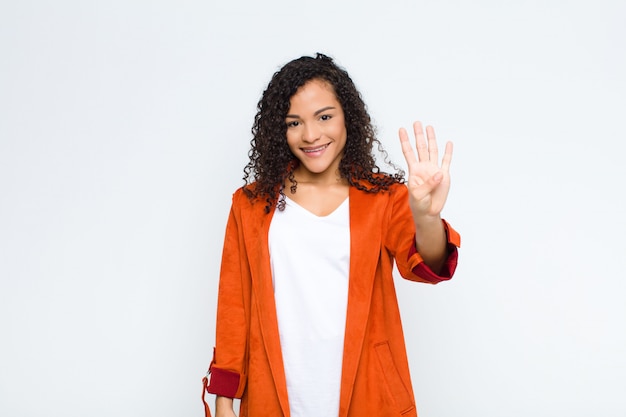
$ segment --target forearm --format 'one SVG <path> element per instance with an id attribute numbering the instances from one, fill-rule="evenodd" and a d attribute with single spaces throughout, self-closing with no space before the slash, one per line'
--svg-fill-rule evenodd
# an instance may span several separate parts
<path id="1" fill-rule="evenodd" d="M 233 406 L 233 400 L 234 399 L 222 396 L 216 396 L 216 406 L 215 411 L 216 417 L 230 417 L 235 416 Z"/>
<path id="2" fill-rule="evenodd" d="M 435 216 L 426 216 L 414 219 L 416 231 L 416 247 L 425 264 L 434 272 L 438 274 L 443 266 L 447 257 L 447 239 L 445 229 L 442 221 L 439 215 Z"/>

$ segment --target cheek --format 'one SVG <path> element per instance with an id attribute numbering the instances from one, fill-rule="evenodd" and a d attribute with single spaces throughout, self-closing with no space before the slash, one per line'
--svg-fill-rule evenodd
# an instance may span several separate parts
<path id="1" fill-rule="evenodd" d="M 344 139 L 347 135 L 347 134 L 344 116 L 336 119 L 336 123 L 334 126 L 334 133 L 339 137 L 344 137 Z"/>
<path id="2" fill-rule="evenodd" d="M 293 149 L 297 142 L 296 138 L 293 132 L 292 133 L 288 133 L 286 134 L 286 138 L 287 144 L 290 149 Z"/>
<path id="3" fill-rule="evenodd" d="M 344 124 L 343 123 L 336 125 L 333 130 L 333 133 L 336 138 L 345 140 L 347 136 L 347 132 Z"/>

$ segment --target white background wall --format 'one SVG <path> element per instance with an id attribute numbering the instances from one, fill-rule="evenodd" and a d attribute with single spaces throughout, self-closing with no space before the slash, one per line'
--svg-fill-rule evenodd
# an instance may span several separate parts
<path id="1" fill-rule="evenodd" d="M 420 417 L 626 416 L 626 317 L 624 183 L 626 175 L 623 159 L 626 106 L 626 3 L 617 0 L 577 1 L 343 1 L 291 2 L 284 0 L 225 2 L 188 0 L 26 1 L 0 3 L 0 416 L 201 416 L 200 381 L 212 355 L 217 279 L 222 240 L 231 193 L 240 186 L 256 103 L 273 72 L 290 59 L 319 51 L 329 54 L 348 69 L 363 94 L 393 160 L 404 166 L 396 132 L 417 118 L 436 126 L 440 141 L 454 140 L 453 187 L 444 214 L 464 236 L 459 268 L 455 280 L 435 287 L 397 281 Z"/>

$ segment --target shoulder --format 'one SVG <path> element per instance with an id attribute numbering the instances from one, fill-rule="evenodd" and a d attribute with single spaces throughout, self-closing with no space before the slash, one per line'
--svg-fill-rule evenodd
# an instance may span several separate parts
<path id="1" fill-rule="evenodd" d="M 353 187 L 366 194 L 374 195 L 387 196 L 387 197 L 399 194 L 406 194 L 407 190 L 406 183 L 395 181 L 389 182 L 383 185 L 374 183 L 377 180 L 386 180 L 390 178 L 387 174 L 377 173 L 373 175 L 374 182 L 367 179 L 359 179 Z"/>
<path id="2" fill-rule="evenodd" d="M 407 193 L 408 191 L 406 185 L 407 184 L 395 182 L 390 185 L 388 191 L 391 193 Z"/>
<path id="3" fill-rule="evenodd" d="M 399 207 L 408 206 L 408 191 L 405 184 L 397 183 L 389 185 L 386 189 L 382 190 L 374 191 L 356 187 L 351 187 L 350 199 L 356 206 L 372 213 L 380 211 L 379 210 L 393 212 Z"/>
<path id="4" fill-rule="evenodd" d="M 234 206 L 248 205 L 252 203 L 252 201 L 258 199 L 257 197 L 252 197 L 254 196 L 255 184 L 248 184 L 250 185 L 245 185 L 235 190 L 232 196 L 232 201 Z"/>
<path id="5" fill-rule="evenodd" d="M 261 209 L 264 211 L 268 203 L 268 198 L 265 196 L 257 193 L 257 187 L 256 183 L 251 183 L 238 188 L 232 195 L 232 204 L 234 209 L 241 210 L 257 210 Z"/>

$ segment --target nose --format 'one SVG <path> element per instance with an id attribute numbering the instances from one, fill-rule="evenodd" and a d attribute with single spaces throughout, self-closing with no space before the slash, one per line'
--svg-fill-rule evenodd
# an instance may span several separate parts
<path id="1" fill-rule="evenodd" d="M 314 123 L 308 123 L 304 125 L 303 134 L 303 141 L 311 143 L 313 143 L 319 139 L 321 135 L 321 132 L 318 126 Z"/>

